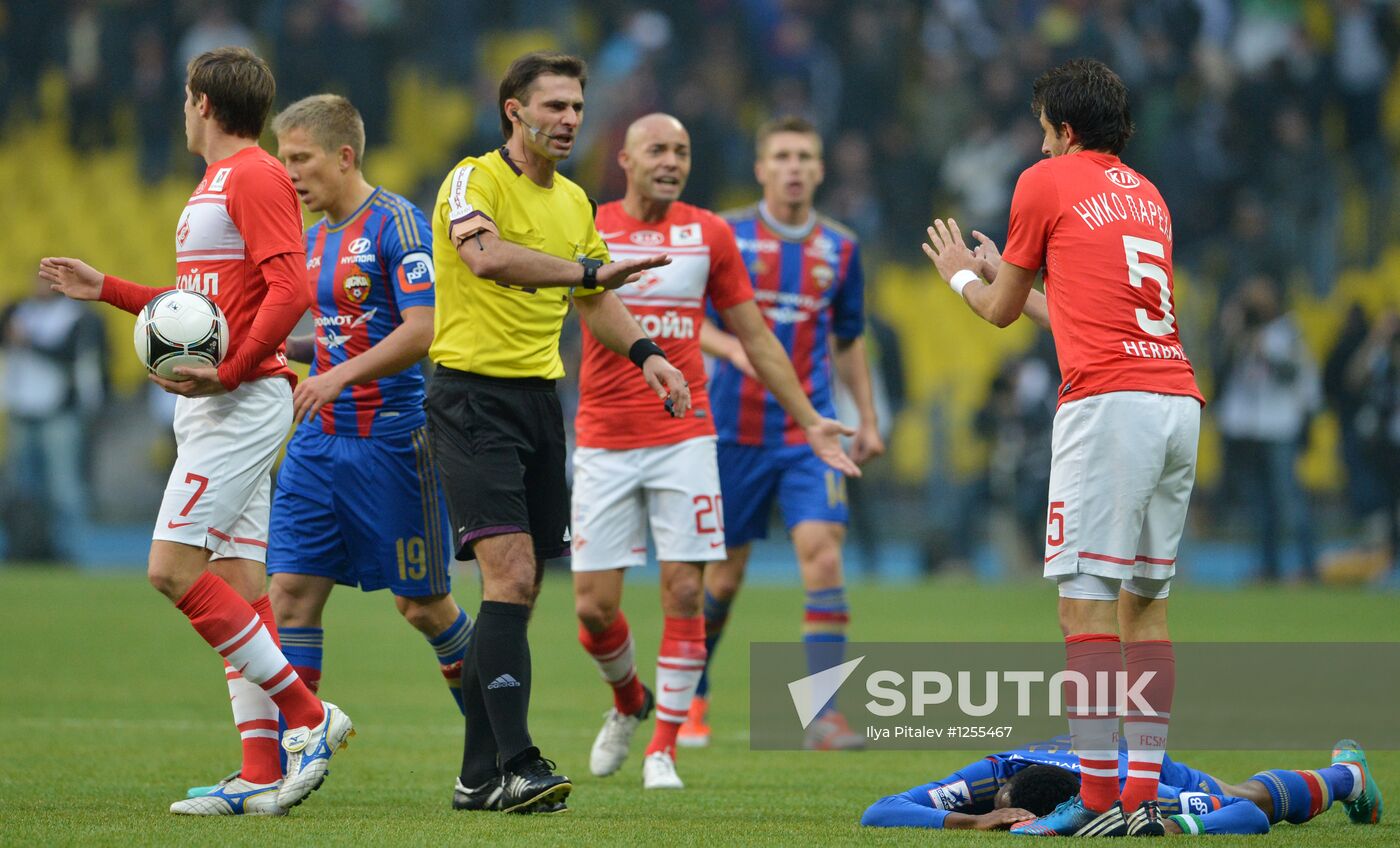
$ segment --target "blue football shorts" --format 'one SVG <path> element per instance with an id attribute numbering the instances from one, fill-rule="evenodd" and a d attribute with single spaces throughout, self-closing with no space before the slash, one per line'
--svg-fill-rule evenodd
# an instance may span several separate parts
<path id="1" fill-rule="evenodd" d="M 293 437 L 278 474 L 272 509 L 267 572 L 322 576 L 370 592 L 388 587 L 398 597 L 422 597 L 450 592 L 448 565 L 451 554 L 449 521 L 438 474 L 432 460 L 425 427 L 397 436 L 360 437 L 328 435 L 304 425 Z"/>
<path id="2" fill-rule="evenodd" d="M 719 443 L 717 453 L 723 504 L 726 547 L 733 548 L 765 537 L 774 500 L 779 504 L 787 531 L 802 522 L 811 520 L 847 524 L 848 512 L 844 475 L 828 466 L 805 444 L 770 447 Z"/>

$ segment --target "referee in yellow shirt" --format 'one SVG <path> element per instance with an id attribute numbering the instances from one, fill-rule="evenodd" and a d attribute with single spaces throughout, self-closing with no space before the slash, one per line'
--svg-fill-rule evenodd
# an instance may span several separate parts
<path id="1" fill-rule="evenodd" d="M 555 170 L 571 153 L 582 118 L 587 69 L 582 59 L 557 53 L 530 53 L 514 61 L 500 85 L 498 108 L 506 143 L 497 150 L 461 161 L 442 184 L 433 213 L 435 264 L 439 274 L 432 359 L 438 365 L 426 396 L 430 436 L 447 494 L 459 559 L 477 559 L 482 577 L 482 603 L 461 678 L 466 724 L 463 764 L 452 802 L 456 809 L 546 813 L 561 810 L 573 786 L 533 744 L 527 725 L 532 672 L 526 628 L 546 559 L 568 553 L 570 502 L 565 473 L 566 452 L 561 411 L 553 383 L 565 374 L 557 345 L 571 298 L 594 335 L 617 354 L 629 356 L 674 416 L 686 414 L 691 399 L 683 377 L 609 290 L 633 281 L 645 270 L 670 263 L 665 255 L 612 263 L 593 222 L 593 206 L 582 189 Z"/>

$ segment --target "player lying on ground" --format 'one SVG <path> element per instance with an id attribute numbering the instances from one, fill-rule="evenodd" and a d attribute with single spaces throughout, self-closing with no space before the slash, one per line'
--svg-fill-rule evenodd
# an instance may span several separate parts
<path id="1" fill-rule="evenodd" d="M 294 103 L 273 120 L 280 156 L 306 209 L 326 216 L 306 232 L 307 284 L 311 293 L 314 335 L 288 339 L 288 357 L 312 364 L 312 375 L 299 383 L 293 395 L 295 431 L 276 479 L 268 554 L 269 595 L 287 659 L 313 692 L 318 691 L 322 668 L 322 611 L 336 583 L 374 591 L 388 587 L 401 614 L 428 639 L 459 710 L 462 660 L 472 633 L 472 621 L 451 598 L 448 568 L 451 547 L 446 510 L 427 443 L 423 375 L 417 364 L 426 356 L 433 332 L 434 281 L 431 230 L 420 211 L 404 198 L 368 184 L 363 175 L 364 126 L 352 103 L 337 95 L 316 95 Z M 191 788 L 191 798 L 216 787 Z"/>
<path id="2" fill-rule="evenodd" d="M 605 348 L 585 325 L 572 499 L 573 571 L 580 640 L 614 691 L 614 702 L 594 743 L 589 766 L 597 777 L 616 773 L 629 753 L 632 735 L 655 706 L 656 724 L 643 764 L 643 788 L 684 788 L 675 768 L 675 744 L 705 663 L 702 572 L 706 564 L 726 557 L 715 438 L 699 336 L 707 300 L 737 337 L 759 377 L 798 424 L 812 453 L 842 474 L 860 475 L 857 467 L 841 450 L 840 437 L 855 432 L 820 414 L 807 397 L 786 353 L 763 319 L 732 232 L 718 215 L 678 201 L 691 170 L 689 134 L 679 121 L 667 114 L 641 117 L 629 127 L 618 160 L 628 178 L 624 199 L 600 206 L 595 221 L 612 257 L 644 257 L 663 249 L 673 263 L 650 271 L 616 294 L 650 334 L 661 341 L 690 384 L 693 413 L 679 419 L 668 415 L 645 384 L 635 380 L 630 363 Z M 645 565 L 648 525 L 660 560 L 663 627 L 654 695 L 637 678 L 630 629 L 620 607 L 625 569 Z"/>
<path id="3" fill-rule="evenodd" d="M 1376 824 L 1382 815 L 1382 797 L 1361 749 L 1352 739 L 1338 742 L 1329 767 L 1307 771 L 1276 769 L 1261 772 L 1235 786 L 1164 756 L 1156 806 L 1164 816 L 1155 835 L 1254 834 L 1267 833 L 1273 823 L 1285 821 L 1298 825 L 1320 815 L 1339 800 L 1353 823 Z M 1069 748 L 1069 736 L 1024 748 L 993 754 L 956 771 L 948 777 L 878 800 L 864 812 L 861 822 L 865 826 L 990 830 L 1002 830 L 1047 814 L 1076 797 L 1080 786 L 1080 760 Z M 1118 754 L 1120 783 L 1126 780 L 1129 752 L 1122 746 Z"/>
<path id="4" fill-rule="evenodd" d="M 296 194 L 283 167 L 257 145 L 276 90 L 268 64 L 243 48 L 223 48 L 199 55 L 189 63 L 184 112 L 188 150 L 205 158 L 207 169 L 184 209 L 175 232 L 178 287 L 198 291 L 212 299 L 226 315 L 230 337 L 227 358 L 216 368 L 176 368 L 182 380 L 150 379 L 178 397 L 174 425 L 178 453 L 158 516 L 149 557 L 148 577 L 225 660 L 227 685 L 243 747 L 241 778 L 227 783 L 214 795 L 175 802 L 171 812 L 192 815 L 282 814 L 323 782 L 330 757 L 353 731 L 349 718 L 333 705 L 321 702 L 287 661 L 279 646 L 271 608 L 264 591 L 272 465 L 292 419 L 292 386 L 297 378 L 287 367 L 282 342 L 309 305 L 300 214 Z M 162 291 L 101 274 L 77 259 L 43 259 L 41 275 L 74 300 L 101 300 L 135 314 Z M 285 780 L 278 750 L 278 711 L 292 729 L 280 737 L 288 758 Z"/>
<path id="5" fill-rule="evenodd" d="M 744 575 L 753 540 L 764 539 L 776 500 L 794 548 L 805 595 L 801 630 L 811 674 L 842 662 L 850 616 L 844 586 L 842 546 L 848 519 L 845 475 L 815 456 L 799 424 L 758 379 L 728 316 L 712 311 L 701 336 L 706 352 L 717 357 L 710 393 L 717 436 L 717 456 L 723 501 L 726 558 L 705 568 L 706 669 L 677 742 L 683 745 L 707 745 L 708 670 Z M 850 451 L 856 464 L 883 454 L 864 341 L 864 281 L 858 241 L 849 229 L 814 210 L 814 196 L 824 177 L 821 136 L 808 120 L 783 116 L 763 124 L 756 136 L 755 176 L 764 193 L 758 205 L 724 215 L 735 235 L 766 324 L 784 347 L 814 407 L 824 415 L 835 418 L 833 375 L 849 389 L 859 411 L 859 426 Z M 833 703 L 823 705 L 807 730 L 806 746 L 816 749 L 862 748 L 865 737 L 852 731 Z"/>

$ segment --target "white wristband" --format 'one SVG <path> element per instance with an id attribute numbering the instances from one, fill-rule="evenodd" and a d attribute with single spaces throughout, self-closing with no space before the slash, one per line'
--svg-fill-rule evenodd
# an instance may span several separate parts
<path id="1" fill-rule="evenodd" d="M 979 281 L 980 277 L 973 271 L 969 269 L 964 269 L 955 273 L 949 281 L 949 287 L 961 297 L 966 286 L 975 281 Z"/>

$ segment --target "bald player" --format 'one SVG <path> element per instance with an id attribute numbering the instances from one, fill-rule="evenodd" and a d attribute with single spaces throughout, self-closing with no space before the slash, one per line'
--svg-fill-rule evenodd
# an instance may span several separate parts
<path id="1" fill-rule="evenodd" d="M 840 445 L 840 437 L 854 432 L 817 412 L 804 391 L 782 345 L 770 331 L 754 301 L 752 285 L 730 228 L 716 214 L 679 201 L 691 168 L 690 138 L 682 123 L 668 115 L 652 113 L 630 125 L 617 160 L 628 178 L 625 197 L 598 208 L 596 225 L 615 260 L 665 252 L 672 264 L 645 272 L 639 280 L 616 291 L 625 305 L 684 375 L 691 389 L 692 409 L 684 418 L 672 418 L 632 373 L 630 362 L 606 349 L 584 325 L 572 503 L 573 567 L 580 640 L 613 690 L 614 702 L 592 749 L 590 768 L 597 777 L 615 773 L 627 758 L 633 734 L 654 709 L 657 721 L 643 764 L 644 789 L 684 788 L 675 768 L 675 740 L 703 670 L 706 653 L 702 608 L 704 564 L 725 558 L 723 511 L 716 460 L 716 437 L 709 406 L 699 334 L 707 298 L 742 345 L 755 373 L 802 428 L 815 454 L 842 474 L 860 474 Z M 661 570 L 661 601 L 665 620 L 658 660 L 655 694 L 637 679 L 631 633 L 620 607 L 625 570 L 647 564 L 647 527 L 651 529 Z"/>

